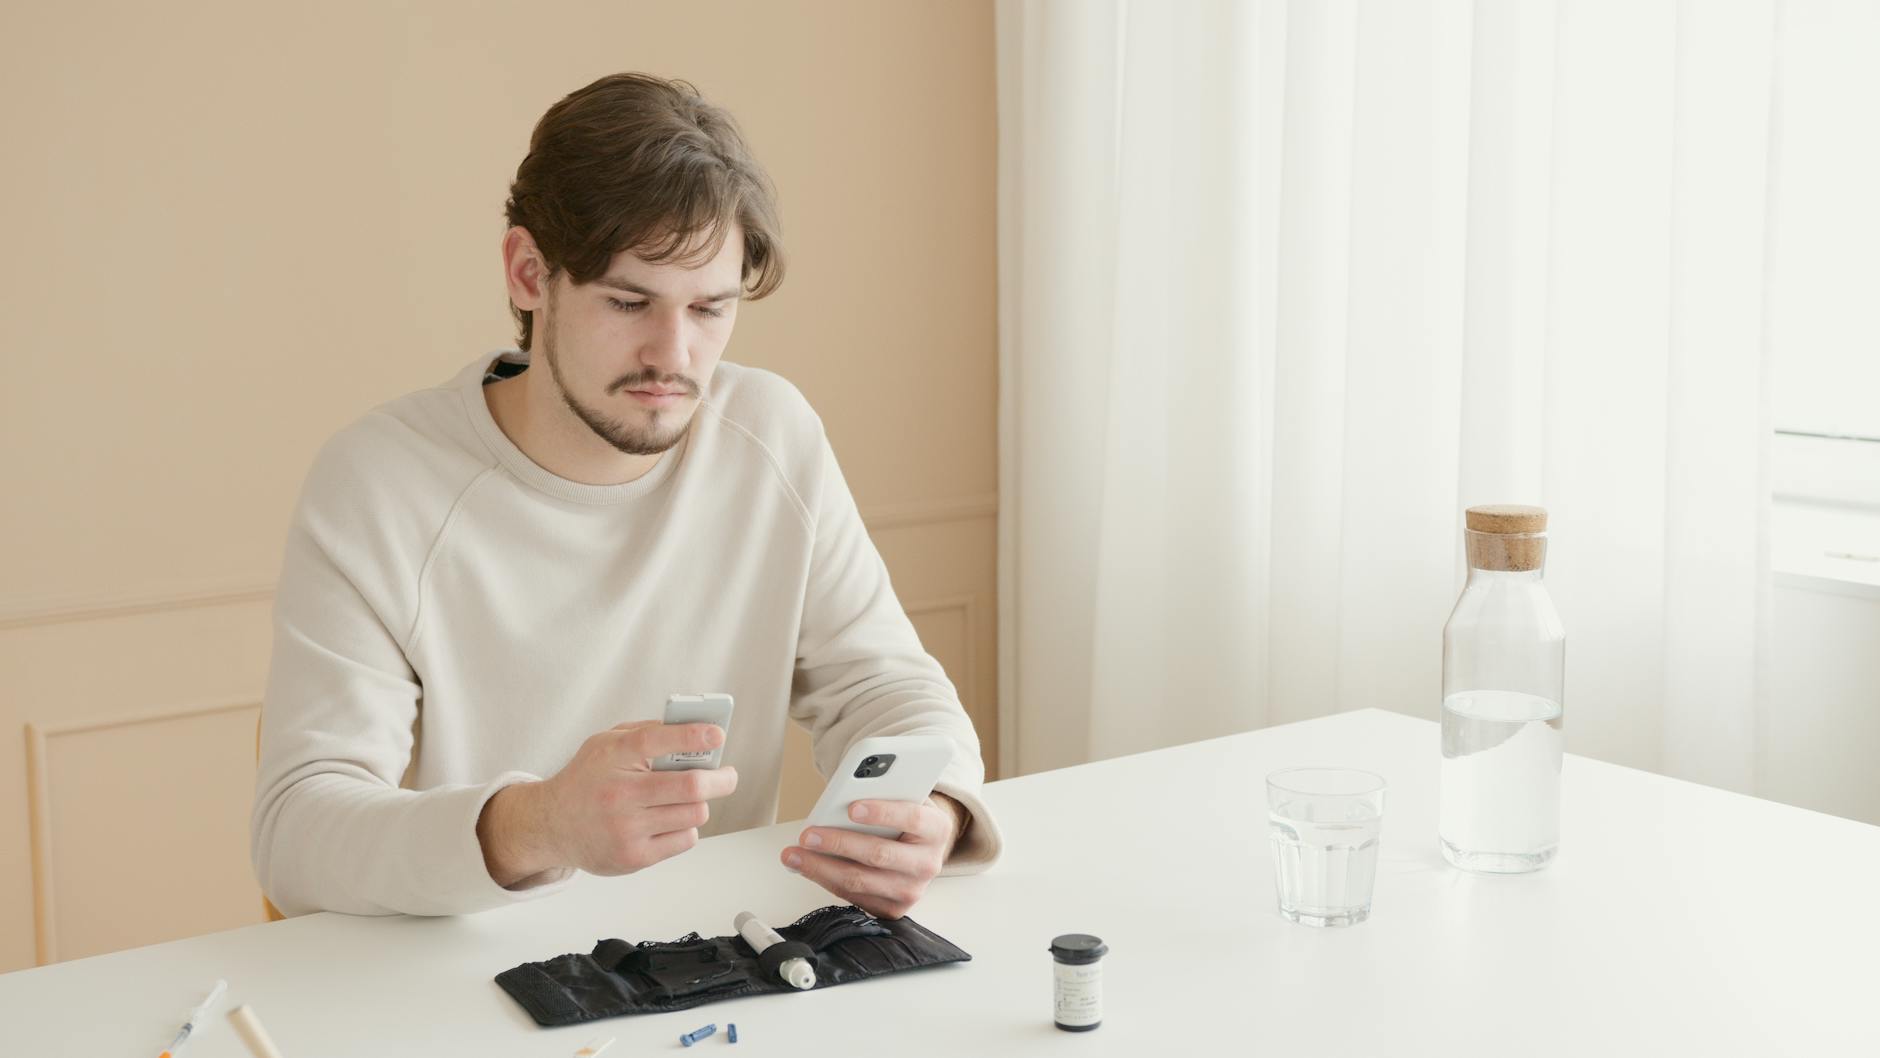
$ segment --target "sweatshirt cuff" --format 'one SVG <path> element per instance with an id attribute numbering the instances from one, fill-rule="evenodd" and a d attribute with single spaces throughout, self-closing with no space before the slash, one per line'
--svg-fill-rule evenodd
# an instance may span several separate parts
<path id="1" fill-rule="evenodd" d="M 445 876 L 438 880 L 440 909 L 417 913 L 450 914 L 473 912 L 544 897 L 566 888 L 575 871 L 570 867 L 551 868 L 523 878 L 508 887 L 499 886 L 491 876 L 476 829 L 486 803 L 501 789 L 520 782 L 540 781 L 539 777 L 524 771 L 505 772 L 479 787 L 465 786 L 450 806 L 439 809 L 449 817 L 434 828 L 420 828 L 420 832 L 439 842 L 439 848 L 421 853 L 418 862 L 435 862 L 449 865 Z"/>
<path id="2" fill-rule="evenodd" d="M 935 792 L 946 795 L 966 809 L 969 817 L 958 840 L 940 872 L 942 876 L 980 873 L 991 867 L 1002 852 L 1003 840 L 997 825 L 980 797 L 978 788 L 943 779 L 935 785 Z"/>

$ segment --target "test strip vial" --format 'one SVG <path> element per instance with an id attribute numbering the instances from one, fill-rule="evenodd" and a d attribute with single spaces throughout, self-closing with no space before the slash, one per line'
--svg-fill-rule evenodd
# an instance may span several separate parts
<path id="1" fill-rule="evenodd" d="M 1060 1030 L 1079 1032 L 1094 1030 L 1101 1024 L 1101 959 L 1109 950 L 1097 936 L 1084 934 L 1066 934 L 1055 937 L 1049 949 L 1054 959 L 1054 1022 Z"/>

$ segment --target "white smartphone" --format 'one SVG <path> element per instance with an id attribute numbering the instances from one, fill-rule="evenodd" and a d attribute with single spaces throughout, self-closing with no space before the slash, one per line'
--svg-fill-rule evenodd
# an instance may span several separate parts
<path id="1" fill-rule="evenodd" d="M 729 731 L 734 704 L 732 695 L 723 693 L 675 694 L 668 697 L 663 720 L 664 724 L 710 723 L 725 730 L 726 740 L 715 750 L 669 754 L 654 759 L 652 766 L 657 771 L 700 769 L 714 769 L 720 766 L 724 749 L 728 744 Z"/>
<path id="2" fill-rule="evenodd" d="M 893 828 L 857 823 L 849 818 L 850 805 L 856 800 L 882 800 L 920 803 L 928 797 L 954 753 L 954 741 L 940 734 L 866 737 L 852 746 L 825 788 L 807 822 L 812 826 L 843 828 L 893 839 L 903 833 Z"/>

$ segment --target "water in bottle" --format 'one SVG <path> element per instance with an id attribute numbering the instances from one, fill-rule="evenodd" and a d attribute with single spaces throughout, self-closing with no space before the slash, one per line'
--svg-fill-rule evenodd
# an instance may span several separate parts
<path id="1" fill-rule="evenodd" d="M 1559 843 L 1560 772 L 1564 745 L 1564 631 L 1542 580 L 1546 541 L 1546 512 L 1532 506 L 1471 507 L 1467 513 L 1468 580 L 1444 631 L 1444 653 L 1439 828 L 1442 851 L 1449 863 L 1477 872 L 1516 873 L 1540 869 L 1553 859 Z"/>

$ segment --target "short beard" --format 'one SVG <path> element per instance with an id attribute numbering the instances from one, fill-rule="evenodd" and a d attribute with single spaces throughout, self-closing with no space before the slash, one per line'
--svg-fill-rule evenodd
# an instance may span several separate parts
<path id="1" fill-rule="evenodd" d="M 677 413 L 651 409 L 645 428 L 630 426 L 619 419 L 611 418 L 579 402 L 569 390 L 560 372 L 553 337 L 555 326 L 553 308 L 554 294 L 551 290 L 549 326 L 544 331 L 542 352 L 550 373 L 565 404 L 596 435 L 622 453 L 639 456 L 662 454 L 675 446 L 688 434 L 692 419 L 689 415 L 677 426 L 662 429 L 662 418 Z M 695 401 L 699 395 L 697 383 L 678 375 L 669 379 L 659 379 L 656 372 L 648 371 L 616 380 L 609 392 L 620 392 L 639 385 L 683 386 Z"/>

